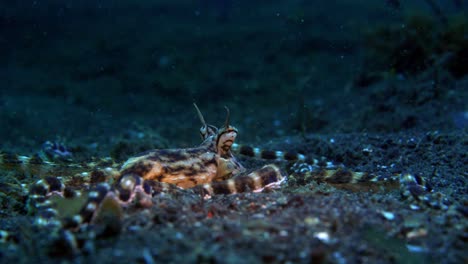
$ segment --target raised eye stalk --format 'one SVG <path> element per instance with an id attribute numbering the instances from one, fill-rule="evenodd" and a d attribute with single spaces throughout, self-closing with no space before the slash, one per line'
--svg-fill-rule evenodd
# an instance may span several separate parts
<path id="1" fill-rule="evenodd" d="M 229 125 L 230 113 L 229 108 L 226 106 L 224 106 L 227 112 L 227 114 L 225 124 L 225 128 L 228 129 Z"/>
<path id="2" fill-rule="evenodd" d="M 197 103 L 193 103 L 194 106 L 196 110 L 200 120 L 203 126 L 206 126 L 206 123 L 203 116 L 201 112 L 196 104 Z"/>

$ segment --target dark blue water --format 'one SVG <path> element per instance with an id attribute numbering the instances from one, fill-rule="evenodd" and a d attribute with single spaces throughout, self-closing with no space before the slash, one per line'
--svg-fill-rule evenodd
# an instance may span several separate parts
<path id="1" fill-rule="evenodd" d="M 457 128 L 450 117 L 467 110 L 462 100 L 466 74 L 467 38 L 466 1 L 267 1 L 200 0 L 196 1 L 139 1 L 135 3 L 124 1 L 2 1 L 0 9 L 0 121 L 2 138 L 10 145 L 19 138 L 26 138 L 24 144 L 35 145 L 56 136 L 89 140 L 125 130 L 137 123 L 153 128 L 165 136 L 195 143 L 191 129 L 198 124 L 191 104 L 196 101 L 213 122 L 222 122 L 225 105 L 230 107 L 233 118 L 240 127 L 247 131 L 257 130 L 257 134 L 245 133 L 247 139 L 253 141 L 265 136 L 281 136 L 305 129 L 309 132 L 323 132 L 396 131 L 410 129 Z M 438 113 L 436 106 L 444 105 L 446 109 Z M 382 112 L 387 121 L 381 123 L 382 116 L 375 112 Z M 409 88 L 405 86 L 409 81 L 417 84 Z M 425 91 L 421 99 L 419 94 L 419 88 Z M 397 85 L 395 89 L 388 89 L 388 85 Z M 434 114 L 440 119 L 432 122 Z"/>

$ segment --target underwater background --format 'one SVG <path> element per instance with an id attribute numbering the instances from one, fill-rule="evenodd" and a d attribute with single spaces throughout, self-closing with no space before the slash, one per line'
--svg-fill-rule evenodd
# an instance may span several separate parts
<path id="1" fill-rule="evenodd" d="M 311 190 L 310 182 L 292 181 L 286 190 L 254 196 L 247 195 L 237 210 L 233 204 L 237 197 L 218 198 L 210 205 L 219 221 L 209 219 L 205 230 L 192 231 L 196 224 L 175 213 L 171 225 L 155 226 L 149 231 L 98 240 L 87 254 L 51 254 L 47 238 L 20 231 L 35 218 L 23 208 L 28 195 L 4 186 L 30 183 L 37 179 L 32 176 L 13 181 L 0 169 L 1 229 L 17 232 L 39 244 L 1 244 L 0 261 L 39 262 L 70 260 L 77 261 L 158 263 L 162 261 L 218 263 L 256 262 L 273 263 L 317 262 L 334 263 L 423 263 L 428 260 L 437 263 L 467 263 L 467 224 L 468 104 L 468 2 L 463 0 L 353 0 L 325 1 L 301 0 L 256 0 L 92 1 L 88 0 L 0 1 L 0 150 L 31 156 L 43 149 L 46 141 L 63 143 L 79 163 L 93 157 L 109 157 L 121 162 L 140 152 L 157 148 L 184 148 L 198 145 L 200 122 L 192 103 L 197 104 L 208 123 L 221 127 L 226 117 L 225 105 L 230 111 L 230 123 L 239 129 L 238 142 L 266 148 L 296 149 L 303 153 L 330 159 L 353 169 L 379 172 L 383 166 L 400 163 L 399 170 L 422 174 L 457 207 L 457 213 L 429 209 L 413 211 L 394 194 L 388 199 L 389 192 L 368 192 L 328 189 Z M 267 204 L 274 200 L 282 206 L 263 220 L 251 220 L 250 202 L 261 201 Z M 321 240 L 310 216 L 312 211 L 321 219 L 328 219 L 327 230 L 334 232 L 332 242 Z M 407 246 L 408 232 L 424 230 L 426 235 L 410 233 L 418 239 L 417 248 Z M 393 222 L 381 216 L 385 210 L 399 215 Z M 240 159 L 253 168 L 266 163 Z"/>

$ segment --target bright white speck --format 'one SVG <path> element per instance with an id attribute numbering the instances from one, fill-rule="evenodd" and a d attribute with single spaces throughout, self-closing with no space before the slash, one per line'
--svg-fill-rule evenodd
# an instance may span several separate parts
<path id="1" fill-rule="evenodd" d="M 0 237 L 6 237 L 8 234 L 8 232 L 3 230 L 0 230 Z"/>
<path id="2" fill-rule="evenodd" d="M 332 137 L 329 141 L 331 143 L 335 143 L 335 141 Z"/>
<path id="3" fill-rule="evenodd" d="M 46 211 L 54 214 L 57 214 L 57 211 L 55 209 L 51 208 L 47 208 Z"/>
<path id="4" fill-rule="evenodd" d="M 395 219 L 395 215 L 391 212 L 383 211 L 381 211 L 382 216 L 386 219 L 389 220 L 393 220 Z"/>
<path id="5" fill-rule="evenodd" d="M 75 220 L 75 223 L 82 223 L 82 217 L 80 215 L 77 215 L 73 216 L 73 218 L 74 222 Z"/>
<path id="6" fill-rule="evenodd" d="M 86 210 L 89 211 L 91 211 L 92 212 L 96 210 L 96 204 L 94 203 L 90 203 L 86 206 Z"/>
<path id="7" fill-rule="evenodd" d="M 233 143 L 231 147 L 231 148 L 233 151 L 237 151 L 239 148 L 239 144 L 235 143 Z"/>
<path id="8" fill-rule="evenodd" d="M 43 203 L 39 203 L 38 205 L 43 206 L 48 206 L 52 204 L 52 201 L 48 200 L 44 201 Z M 51 209 L 53 208 L 49 208 L 47 209 Z"/>
<path id="9" fill-rule="evenodd" d="M 361 151 L 365 152 L 370 153 L 372 152 L 372 149 L 368 148 L 365 148 Z"/>
<path id="10" fill-rule="evenodd" d="M 127 189 L 131 189 L 131 188 L 133 185 L 133 180 L 129 179 L 124 180 L 121 184 L 121 187 Z"/>
<path id="11" fill-rule="evenodd" d="M 260 149 L 258 148 L 253 148 L 253 153 L 254 151 L 255 156 L 259 156 L 260 152 Z"/>
<path id="12" fill-rule="evenodd" d="M 277 158 L 281 159 L 283 156 L 283 152 L 281 151 L 276 151 L 275 154 Z"/>
<path id="13" fill-rule="evenodd" d="M 314 237 L 315 237 L 325 243 L 331 242 L 330 241 L 330 237 L 328 233 L 326 232 L 317 232 L 319 233 L 315 233 Z"/>
<path id="14" fill-rule="evenodd" d="M 420 253 L 426 252 L 428 251 L 427 248 L 421 247 L 422 246 L 410 245 L 408 243 L 407 248 L 409 252 Z"/>
<path id="15" fill-rule="evenodd" d="M 45 226 L 47 224 L 47 220 L 46 220 L 42 218 L 38 218 L 35 220 L 35 224 L 39 226 Z"/>
<path id="16" fill-rule="evenodd" d="M 297 156 L 298 160 L 305 160 L 305 156 L 301 154 L 298 154 Z"/>

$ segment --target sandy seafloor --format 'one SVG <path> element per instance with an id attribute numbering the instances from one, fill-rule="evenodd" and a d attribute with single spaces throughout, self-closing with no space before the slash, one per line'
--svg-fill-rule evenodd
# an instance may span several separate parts
<path id="1" fill-rule="evenodd" d="M 315 158 L 324 158 L 352 170 L 384 174 L 404 172 L 422 176 L 446 199 L 450 209 L 443 210 L 422 205 L 401 195 L 398 185 L 380 184 L 349 186 L 334 186 L 291 176 L 290 164 L 275 161 L 290 178 L 282 188 L 267 192 L 218 196 L 206 201 L 187 191 L 155 197 L 153 207 L 146 210 L 129 207 L 117 232 L 105 233 L 87 241 L 80 252 L 74 253 L 53 243 L 48 230 L 37 230 L 31 224 L 36 216 L 27 214 L 25 207 L 27 196 L 18 186 L 36 181 L 41 177 L 3 168 L 0 172 L 0 228 L 18 236 L 16 241 L 0 244 L 0 263 L 349 263 L 468 263 L 467 135 L 468 81 L 465 60 L 455 71 L 443 62 L 424 64 L 423 69 L 406 65 L 391 69 L 379 68 L 366 60 L 368 33 L 378 27 L 405 27 L 405 17 L 417 14 L 437 20 L 424 1 L 409 1 L 399 10 L 386 5 L 384 1 L 341 1 L 334 3 L 311 1 L 233 1 L 226 8 L 214 1 L 172 1 L 152 1 L 130 4 L 123 1 L 64 3 L 59 1 L 2 3 L 0 19 L 0 150 L 33 156 L 47 140 L 64 142 L 79 163 L 93 158 L 112 156 L 120 161 L 147 149 L 192 147 L 199 144 L 199 121 L 191 103 L 196 102 L 209 123 L 222 126 L 226 114 L 224 105 L 230 108 L 232 124 L 239 129 L 238 143 L 276 150 L 294 150 Z M 238 157 L 246 168 L 255 169 L 272 162 Z M 461 10 L 449 5 L 442 10 L 449 18 L 466 15 L 466 6 Z M 466 41 L 467 27 L 461 27 L 461 41 Z M 437 51 L 434 62 L 445 53 Z M 466 46 L 457 55 L 467 55 Z M 361 78 L 376 73 L 378 78 Z"/>

